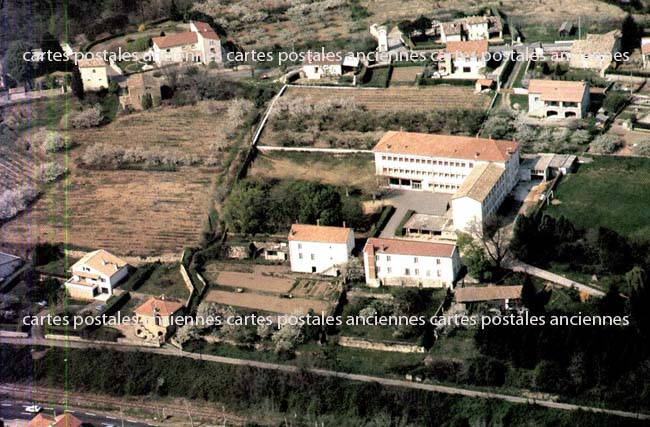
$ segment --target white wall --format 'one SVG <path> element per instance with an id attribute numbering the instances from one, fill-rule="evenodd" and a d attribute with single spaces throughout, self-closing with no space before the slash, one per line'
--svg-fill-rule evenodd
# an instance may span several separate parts
<path id="1" fill-rule="evenodd" d="M 291 271 L 295 272 L 312 273 L 322 273 L 335 265 L 346 264 L 354 246 L 354 236 L 351 231 L 347 243 L 327 243 L 313 242 L 289 241 L 289 255 L 291 267 Z M 335 276 L 335 272 L 328 272 Z"/>
<path id="2" fill-rule="evenodd" d="M 80 67 L 79 69 L 81 77 L 83 84 L 84 90 L 99 90 L 103 88 L 108 88 L 108 78 L 107 71 L 105 66 L 101 67 Z"/>
<path id="3" fill-rule="evenodd" d="M 451 287 L 457 275 L 461 265 L 458 250 L 454 249 L 453 255 L 449 257 L 437 257 L 391 254 L 376 253 L 374 260 L 369 258 L 368 253 L 364 252 L 364 267 L 366 278 L 366 282 L 369 286 L 377 287 L 382 284 L 386 286 L 411 286 L 434 287 Z M 375 266 L 376 279 L 369 279 L 369 267 L 372 262 Z"/>
<path id="4" fill-rule="evenodd" d="M 452 206 L 453 222 L 455 230 L 467 231 L 476 224 L 482 224 L 483 219 L 483 207 L 482 203 L 469 197 L 462 197 L 452 200 Z"/>
<path id="5" fill-rule="evenodd" d="M 322 65 L 310 64 L 308 65 L 303 65 L 302 69 L 307 79 L 319 79 L 323 77 L 337 77 L 342 75 L 342 66 L 339 64 L 334 65 L 326 64 Z"/>

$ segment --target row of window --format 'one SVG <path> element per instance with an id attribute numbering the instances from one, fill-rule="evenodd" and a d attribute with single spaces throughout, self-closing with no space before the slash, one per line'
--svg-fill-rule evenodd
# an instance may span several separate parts
<path id="1" fill-rule="evenodd" d="M 384 167 L 382 172 L 386 173 L 407 174 L 422 176 L 441 177 L 455 179 L 464 179 L 468 176 L 465 174 L 446 173 L 436 172 L 430 172 L 418 170 L 407 170 L 403 169 L 391 168 Z"/>
<path id="2" fill-rule="evenodd" d="M 414 274 L 411 274 L 411 269 L 409 268 L 405 268 L 404 271 L 403 275 L 406 276 L 430 277 L 431 277 L 431 270 L 426 270 L 424 271 L 424 275 L 421 274 L 421 270 L 417 269 L 417 268 L 412 270 Z M 392 268 L 387 266 L 386 270 L 386 274 L 391 274 L 392 272 Z M 440 270 L 436 270 L 436 277 L 441 278 L 442 274 Z M 382 270 L 381 267 L 377 266 L 375 271 L 379 274 Z"/>
<path id="3" fill-rule="evenodd" d="M 385 255 L 384 258 L 385 261 L 390 262 L 391 260 L 391 255 Z M 441 263 L 441 259 L 439 258 L 435 258 L 435 261 L 436 265 L 440 265 Z M 416 264 L 419 262 L 419 257 L 413 257 L 413 263 Z M 381 259 L 379 254 L 376 254 L 375 257 L 375 261 L 380 261 Z"/>
<path id="4" fill-rule="evenodd" d="M 460 167 L 466 167 L 473 168 L 474 166 L 473 162 L 467 162 L 469 163 L 444 160 L 425 159 L 417 158 L 396 156 L 386 155 L 382 155 L 382 160 L 387 161 L 406 162 L 418 164 L 424 164 L 445 166 Z"/>

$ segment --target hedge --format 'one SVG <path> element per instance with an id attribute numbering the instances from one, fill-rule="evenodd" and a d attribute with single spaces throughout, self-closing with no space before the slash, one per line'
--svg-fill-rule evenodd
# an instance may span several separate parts
<path id="1" fill-rule="evenodd" d="M 371 228 L 369 232 L 369 237 L 378 237 L 380 233 L 383 229 L 395 211 L 395 207 L 392 205 L 387 205 L 382 208 L 382 211 L 377 221 Z"/>
<path id="2" fill-rule="evenodd" d="M 400 222 L 395 230 L 395 235 L 401 238 L 404 234 L 403 230 L 404 226 L 406 223 L 411 217 L 415 212 L 414 210 L 408 210 Z"/>
<path id="3" fill-rule="evenodd" d="M 447 84 L 459 86 L 474 86 L 476 83 L 476 79 L 439 79 L 429 78 L 422 76 L 418 81 L 418 85 L 423 86 L 436 85 Z"/>

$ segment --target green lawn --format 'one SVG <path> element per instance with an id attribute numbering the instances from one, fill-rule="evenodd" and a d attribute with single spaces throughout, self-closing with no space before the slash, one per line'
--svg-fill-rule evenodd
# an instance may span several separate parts
<path id="1" fill-rule="evenodd" d="M 162 264 L 154 271 L 144 284 L 137 289 L 137 292 L 157 296 L 163 295 L 168 298 L 183 300 L 189 296 L 189 292 L 183 281 L 179 268 L 179 263 Z"/>
<path id="2" fill-rule="evenodd" d="M 607 227 L 628 236 L 646 237 L 650 235 L 650 216 L 647 211 L 650 204 L 650 158 L 613 157 L 596 157 L 592 163 L 581 165 L 577 173 L 564 177 L 555 192 L 554 199 L 560 203 L 546 207 L 546 212 L 556 217 L 563 215 L 579 228 L 590 228 Z"/>

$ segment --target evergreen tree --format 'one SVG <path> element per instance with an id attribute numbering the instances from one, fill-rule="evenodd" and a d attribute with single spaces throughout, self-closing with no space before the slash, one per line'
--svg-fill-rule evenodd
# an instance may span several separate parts
<path id="1" fill-rule="evenodd" d="M 71 85 L 71 89 L 73 93 L 77 98 L 82 99 L 84 98 L 84 88 L 79 69 L 76 65 L 72 72 L 72 77 L 70 85 Z"/>

